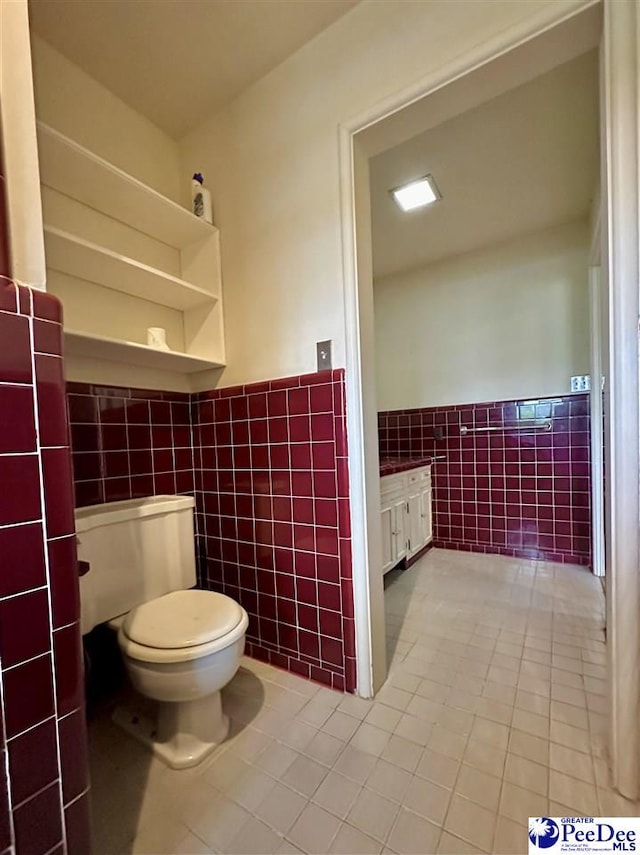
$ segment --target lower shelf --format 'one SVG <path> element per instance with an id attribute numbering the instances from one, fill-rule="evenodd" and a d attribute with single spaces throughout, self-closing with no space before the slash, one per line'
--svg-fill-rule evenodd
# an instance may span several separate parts
<path id="1" fill-rule="evenodd" d="M 153 368 L 187 374 L 209 369 L 224 367 L 222 363 L 217 362 L 200 357 L 173 351 L 165 351 L 152 348 L 146 345 L 78 331 L 65 329 L 65 350 L 67 354 Z"/>

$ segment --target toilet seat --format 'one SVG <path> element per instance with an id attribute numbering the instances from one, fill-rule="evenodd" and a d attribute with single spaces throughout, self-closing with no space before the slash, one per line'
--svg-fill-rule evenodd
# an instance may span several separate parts
<path id="1" fill-rule="evenodd" d="M 244 609 L 231 598 L 215 592 L 199 590 L 185 590 L 172 592 L 143 604 L 127 614 L 119 629 L 118 638 L 122 653 L 141 662 L 171 663 L 184 662 L 203 657 L 229 646 L 245 633 L 248 625 L 248 617 Z"/>

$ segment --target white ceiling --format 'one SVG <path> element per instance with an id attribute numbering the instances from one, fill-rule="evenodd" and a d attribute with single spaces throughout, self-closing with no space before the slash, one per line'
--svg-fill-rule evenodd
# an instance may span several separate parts
<path id="1" fill-rule="evenodd" d="M 593 50 L 449 120 L 371 159 L 372 224 L 374 275 L 378 277 L 419 266 L 587 215 L 596 186 L 599 159 L 598 80 L 597 51 Z M 392 188 L 430 172 L 444 198 L 433 206 L 408 213 L 401 213 L 387 192 Z"/>
<path id="2" fill-rule="evenodd" d="M 356 5 L 359 0 L 29 0 L 30 19 L 32 30 L 115 94 L 174 138 L 178 139 L 273 68 Z"/>

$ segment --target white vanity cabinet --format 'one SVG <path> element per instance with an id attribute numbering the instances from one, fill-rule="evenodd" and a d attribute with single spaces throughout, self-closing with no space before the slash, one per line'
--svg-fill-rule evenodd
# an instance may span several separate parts
<path id="1" fill-rule="evenodd" d="M 399 473 L 384 476 L 380 478 L 382 547 L 383 555 L 382 570 L 383 574 L 394 567 L 404 558 L 411 559 L 432 540 L 432 497 L 431 466 L 425 466 Z"/>

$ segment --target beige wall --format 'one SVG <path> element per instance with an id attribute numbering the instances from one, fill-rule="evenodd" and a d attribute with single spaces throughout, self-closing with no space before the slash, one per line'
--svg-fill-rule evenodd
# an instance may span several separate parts
<path id="1" fill-rule="evenodd" d="M 376 365 L 378 410 L 433 406 L 559 394 L 570 391 L 570 375 L 590 373 L 588 260 L 590 237 L 586 220 L 543 231 L 440 262 L 434 265 L 382 278 L 374 283 Z"/>
<path id="2" fill-rule="evenodd" d="M 334 365 L 345 365 L 344 273 L 342 268 L 338 131 L 340 123 L 348 122 L 509 28 L 552 6 L 559 16 L 583 4 L 579 2 L 496 2 L 492 0 L 415 2 L 402 4 L 365 0 L 181 142 L 185 170 L 201 169 L 212 191 L 216 224 L 221 228 L 228 367 L 223 374 L 222 386 L 315 370 L 315 341 L 326 339 L 334 340 Z"/>
<path id="3" fill-rule="evenodd" d="M 36 107 L 36 117 L 170 198 L 180 202 L 190 187 L 189 176 L 181 176 L 177 143 L 166 134 L 118 98 L 36 35 L 32 34 L 31 41 Z M 114 61 L 117 61 L 117 49 L 114 49 Z"/>

